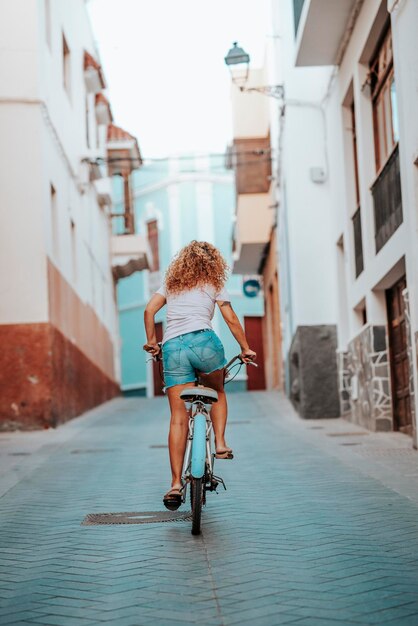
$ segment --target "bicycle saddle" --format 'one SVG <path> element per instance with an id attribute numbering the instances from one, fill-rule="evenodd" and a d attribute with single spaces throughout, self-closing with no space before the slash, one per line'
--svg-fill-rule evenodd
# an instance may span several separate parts
<path id="1" fill-rule="evenodd" d="M 199 400 L 206 404 L 210 404 L 218 401 L 218 395 L 216 391 L 210 388 L 201 386 L 195 386 L 188 388 L 184 389 L 180 394 L 180 396 L 184 401 L 189 402 L 193 402 Z"/>

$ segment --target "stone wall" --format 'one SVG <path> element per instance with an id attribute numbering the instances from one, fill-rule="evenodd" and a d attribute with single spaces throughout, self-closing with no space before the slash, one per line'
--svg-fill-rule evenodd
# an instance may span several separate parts
<path id="1" fill-rule="evenodd" d="M 350 372 L 348 368 L 348 353 L 345 351 L 337 351 L 338 372 L 339 394 L 340 398 L 341 416 L 346 416 L 351 414 L 351 404 L 350 399 L 351 395 L 350 378 Z"/>
<path id="2" fill-rule="evenodd" d="M 299 326 L 295 333 L 289 353 L 290 383 L 290 398 L 295 408 L 303 418 L 311 419 L 339 417 L 340 413 L 336 351 L 337 342 L 335 325 L 319 325 L 317 326 Z"/>
<path id="3" fill-rule="evenodd" d="M 346 358 L 346 370 L 348 370 L 347 387 L 350 391 L 350 411 L 347 415 L 350 420 L 373 431 L 389 431 L 393 429 L 389 358 L 388 353 L 388 339 L 385 326 L 378 326 L 368 325 L 349 343 Z"/>

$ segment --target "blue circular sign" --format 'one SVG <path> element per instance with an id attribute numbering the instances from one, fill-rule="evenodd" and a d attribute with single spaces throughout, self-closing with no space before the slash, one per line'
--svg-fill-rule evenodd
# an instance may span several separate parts
<path id="1" fill-rule="evenodd" d="M 243 282 L 243 290 L 244 294 L 248 297 L 255 297 L 259 294 L 260 288 L 260 281 L 256 279 L 248 279 Z"/>

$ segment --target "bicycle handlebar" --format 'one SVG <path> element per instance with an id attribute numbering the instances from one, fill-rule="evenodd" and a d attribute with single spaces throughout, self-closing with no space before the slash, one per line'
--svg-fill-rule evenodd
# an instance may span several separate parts
<path id="1" fill-rule="evenodd" d="M 229 361 L 225 367 L 227 371 L 237 359 L 238 360 L 242 363 L 240 364 L 252 365 L 258 368 L 258 364 L 253 361 L 249 360 L 250 361 L 246 361 L 242 358 L 241 354 L 238 354 Z"/>

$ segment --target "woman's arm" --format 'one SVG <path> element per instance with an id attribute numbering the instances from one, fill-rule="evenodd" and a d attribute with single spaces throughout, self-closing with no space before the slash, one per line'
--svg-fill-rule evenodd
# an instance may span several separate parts
<path id="1" fill-rule="evenodd" d="M 157 342 L 155 327 L 155 314 L 166 304 L 166 298 L 159 294 L 154 294 L 151 298 L 146 306 L 144 313 L 144 320 L 147 342 L 143 347 L 145 351 L 149 352 L 154 356 L 159 353 L 160 349 Z"/>
<path id="2" fill-rule="evenodd" d="M 223 317 L 235 339 L 236 339 L 241 348 L 241 356 L 245 362 L 255 360 L 256 354 L 249 346 L 244 330 L 237 316 L 232 307 L 231 302 L 227 301 L 218 301 L 217 303 Z"/>

